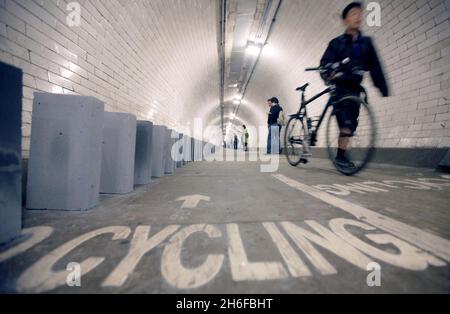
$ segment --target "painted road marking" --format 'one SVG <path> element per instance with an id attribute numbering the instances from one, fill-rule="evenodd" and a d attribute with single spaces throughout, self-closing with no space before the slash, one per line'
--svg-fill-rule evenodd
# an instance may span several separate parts
<path id="1" fill-rule="evenodd" d="M 263 223 L 263 225 L 267 231 L 270 235 L 274 243 L 277 247 L 282 257 L 285 262 L 292 277 L 296 278 L 301 277 L 308 277 L 312 276 L 312 274 L 304 262 L 300 258 L 292 247 L 286 239 L 282 234 L 278 228 L 275 223 Z"/>
<path id="2" fill-rule="evenodd" d="M 174 214 L 169 217 L 170 220 L 176 220 L 183 221 L 189 219 L 191 215 L 191 211 L 185 210 L 179 209 L 181 210 L 177 210 Z"/>
<path id="3" fill-rule="evenodd" d="M 388 263 L 395 266 L 410 270 L 419 271 L 427 269 L 429 265 L 439 267 L 445 266 L 447 264 L 439 259 L 438 259 L 424 251 L 419 250 L 415 247 L 389 234 L 382 234 L 372 233 L 364 236 L 373 242 L 381 245 L 392 244 L 398 249 L 400 253 L 392 253 L 381 250 L 361 240 L 346 230 L 346 226 L 352 226 L 360 228 L 367 231 L 376 231 L 376 228 L 355 220 L 347 219 L 334 219 L 330 221 L 330 226 L 332 231 L 350 244 L 355 248 L 371 257 Z"/>
<path id="4" fill-rule="evenodd" d="M 189 196 L 184 196 L 177 199 L 177 201 L 184 201 L 181 207 L 183 209 L 193 209 L 197 207 L 201 200 L 208 202 L 211 201 L 211 198 L 207 196 L 201 195 L 187 195 Z"/>
<path id="5" fill-rule="evenodd" d="M 210 238 L 218 238 L 222 237 L 221 231 L 217 227 L 210 225 L 193 225 L 183 229 L 172 237 L 169 244 L 165 248 L 161 260 L 161 272 L 166 281 L 174 287 L 181 289 L 193 289 L 201 286 L 207 283 L 216 277 L 222 267 L 225 256 L 222 254 L 214 254 L 208 255 L 204 263 L 198 267 L 192 268 L 187 268 L 182 264 L 181 257 L 182 247 L 185 240 L 193 234 L 200 232 L 204 233 Z"/>
<path id="6" fill-rule="evenodd" d="M 311 262 L 322 275 L 328 275 L 337 274 L 338 272 L 312 244 L 313 243 L 322 247 L 361 269 L 365 269 L 367 265 L 372 261 L 369 258 L 359 251 L 351 246 L 345 241 L 326 228 L 314 221 L 306 221 L 304 222 L 319 234 L 312 233 L 290 222 L 283 222 L 281 224 L 288 234 Z"/>
<path id="7" fill-rule="evenodd" d="M 414 180 L 409 179 L 399 180 L 370 181 L 345 184 L 338 184 L 316 185 L 313 187 L 320 190 L 334 195 L 343 196 L 348 196 L 353 193 L 363 194 L 372 193 L 378 193 L 382 192 L 386 193 L 393 189 L 401 189 L 424 190 L 436 190 L 441 191 L 445 188 L 450 186 L 450 181 L 436 178 L 418 178 Z"/>
<path id="8" fill-rule="evenodd" d="M 21 238 L 17 240 L 21 242 L 17 244 L 4 252 L 0 254 L 0 263 L 5 261 L 18 255 L 28 250 L 49 237 L 53 232 L 53 228 L 45 226 L 41 226 L 43 227 L 38 227 L 30 228 L 22 230 Z M 25 241 L 20 241 L 25 238 Z"/>
<path id="9" fill-rule="evenodd" d="M 273 240 L 268 245 L 274 244 L 281 255 L 275 254 L 273 262 L 249 261 L 243 241 L 247 240 L 240 232 L 237 224 L 229 224 L 222 226 L 226 229 L 227 237 L 223 236 L 218 226 L 210 225 L 191 225 L 183 227 L 177 225 L 167 226 L 150 237 L 151 226 L 137 226 L 129 250 L 108 277 L 102 283 L 102 287 L 120 288 L 126 283 L 144 256 L 158 247 L 165 247 L 161 257 L 161 276 L 173 287 L 179 289 L 194 289 L 209 283 L 221 272 L 225 259 L 225 254 L 206 254 L 203 264 L 195 267 L 186 267 L 181 260 L 181 253 L 187 249 L 183 247 L 187 239 L 197 233 L 204 233 L 211 239 L 221 238 L 228 243 L 228 259 L 232 278 L 234 282 L 249 281 L 280 280 L 290 278 L 312 277 L 313 274 L 297 252 L 299 249 L 307 259 L 310 265 L 322 275 L 336 275 L 339 271 L 315 248 L 318 246 L 332 253 L 336 256 L 364 271 L 374 259 L 408 270 L 421 271 L 427 269 L 429 265 L 439 267 L 448 265 L 445 262 L 418 248 L 387 233 L 382 234 L 374 227 L 353 219 L 337 218 L 330 220 L 327 227 L 311 219 L 304 222 L 312 231 L 307 230 L 291 222 L 265 222 L 261 224 Z M 66 284 L 67 272 L 54 270 L 55 265 L 72 251 L 78 248 L 85 242 L 101 235 L 113 233 L 113 240 L 126 239 L 131 232 L 130 228 L 124 226 L 103 228 L 86 233 L 60 246 L 40 259 L 23 272 L 17 282 L 17 292 L 40 293 L 51 291 Z M 389 244 L 395 247 L 395 251 L 385 251 L 366 242 L 346 230 L 347 226 L 356 227 L 364 231 L 371 231 L 362 235 L 374 243 L 384 245 Z M 92 271 L 104 261 L 105 257 L 90 257 L 80 263 L 81 277 Z M 281 232 L 281 227 L 296 246 L 296 251 Z M 171 235 L 170 241 L 165 241 Z M 361 280 L 366 278 L 364 274 Z M 264 243 L 263 248 L 267 247 Z"/>
<path id="10" fill-rule="evenodd" d="M 168 237 L 178 230 L 179 226 L 173 225 L 165 228 L 153 236 L 149 238 L 150 230 L 150 226 L 138 226 L 133 237 L 129 251 L 127 255 L 110 275 L 105 280 L 102 285 L 105 287 L 117 287 L 123 285 L 129 276 L 134 270 L 144 255 L 163 242 Z"/>
<path id="11" fill-rule="evenodd" d="M 201 195 L 189 195 L 187 196 L 181 197 L 176 200 L 177 201 L 183 201 L 181 208 L 177 210 L 174 214 L 170 216 L 169 220 L 179 221 L 183 221 L 189 219 L 191 215 L 191 211 L 186 209 L 194 209 L 199 206 L 200 201 L 204 201 L 208 202 L 211 201 L 211 198 L 207 196 Z"/>
<path id="12" fill-rule="evenodd" d="M 345 200 L 336 197 L 318 189 L 306 185 L 280 174 L 275 174 L 273 177 L 293 188 L 310 195 L 322 201 L 340 209 L 352 215 L 358 219 L 366 222 L 399 237 L 404 240 L 421 248 L 426 251 L 430 252 L 447 261 L 450 261 L 450 241 L 417 228 L 378 213 L 358 205 L 353 204 Z"/>
<path id="13" fill-rule="evenodd" d="M 231 269 L 232 277 L 234 281 L 265 280 L 283 279 L 288 277 L 288 273 L 280 262 L 249 262 L 240 234 L 238 224 L 228 224 L 227 229 L 229 241 L 229 247 L 228 251 Z"/>
<path id="14" fill-rule="evenodd" d="M 270 262 L 249 261 L 244 244 L 247 239 L 241 235 L 238 224 L 224 224 L 227 235 L 222 237 L 222 233 L 218 227 L 213 225 L 191 225 L 187 226 L 171 225 L 165 227 L 154 235 L 150 236 L 151 226 L 137 226 L 127 254 L 103 282 L 102 287 L 120 288 L 126 283 L 144 256 L 156 248 L 165 246 L 161 259 L 161 275 L 172 287 L 180 289 L 194 289 L 211 282 L 220 272 L 226 259 L 224 254 L 206 254 L 203 264 L 192 268 L 186 267 L 181 260 L 181 254 L 185 240 L 196 233 L 205 233 L 210 239 L 221 238 L 228 243 L 227 255 L 232 278 L 234 282 L 249 281 L 278 280 L 290 278 L 312 277 L 313 273 L 297 252 L 301 251 L 311 266 L 323 275 L 336 275 L 338 271 L 319 251 L 316 247 L 321 247 L 364 271 L 369 263 L 375 259 L 406 270 L 422 271 L 431 266 L 440 267 L 448 265 L 444 261 L 450 261 L 450 241 L 440 237 L 336 197 L 328 193 L 306 185 L 282 175 L 272 175 L 278 180 L 296 189 L 353 215 L 358 220 L 339 218 L 330 219 L 327 227 L 313 220 L 304 221 L 311 231 L 291 222 L 266 222 L 262 225 L 280 254 Z M 41 258 L 22 273 L 17 282 L 17 292 L 37 293 L 46 292 L 65 285 L 67 273 L 62 270 L 54 270 L 55 265 L 73 250 L 101 235 L 112 234 L 112 240 L 127 239 L 132 232 L 128 226 L 111 226 L 92 231 L 67 242 Z M 14 248 L 0 254 L 0 261 L 5 261 L 31 248 L 51 235 L 52 227 L 36 227 L 23 232 L 32 235 L 31 239 L 19 244 Z M 98 267 L 106 257 L 88 257 L 80 264 L 83 276 Z M 386 251 L 360 239 L 364 236 L 373 243 L 381 245 L 389 244 L 395 247 L 395 251 Z M 358 237 L 347 230 L 348 226 L 359 229 L 365 233 Z M 426 181 L 427 184 L 437 184 L 437 181 Z M 389 232 L 381 234 L 380 229 Z M 291 246 L 288 237 L 296 247 Z M 385 189 L 384 185 L 376 188 Z"/>
<path id="15" fill-rule="evenodd" d="M 78 237 L 62 245 L 39 260 L 24 272 L 19 278 L 17 282 L 17 288 L 18 292 L 37 293 L 41 293 L 52 290 L 62 285 L 66 284 L 67 271 L 54 271 L 53 268 L 56 263 L 70 252 L 85 242 L 101 235 L 108 234 L 113 234 L 112 240 L 126 239 L 129 235 L 131 231 L 129 227 L 121 226 L 111 226 L 92 231 Z M 82 276 L 90 272 L 106 259 L 103 257 L 90 257 L 79 264 L 82 271 Z"/>

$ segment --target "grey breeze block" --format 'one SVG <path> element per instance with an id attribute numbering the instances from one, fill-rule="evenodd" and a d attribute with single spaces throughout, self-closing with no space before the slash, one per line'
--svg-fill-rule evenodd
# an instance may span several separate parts
<path id="1" fill-rule="evenodd" d="M 186 135 L 185 135 L 183 139 L 183 143 L 184 143 L 183 147 L 184 157 L 184 163 L 185 165 L 190 162 L 192 161 L 192 152 L 193 154 L 192 148 L 192 144 L 193 142 L 191 137 Z"/>
<path id="2" fill-rule="evenodd" d="M 172 157 L 172 149 L 176 142 L 175 143 L 175 138 L 172 137 L 176 135 L 176 132 L 173 130 L 168 128 L 167 133 L 167 141 L 165 157 L 165 173 L 168 174 L 173 174 L 174 172 L 175 165 L 174 164 L 174 160 Z"/>
<path id="3" fill-rule="evenodd" d="M 135 164 L 134 183 L 138 185 L 145 185 L 151 183 L 152 169 L 152 139 L 153 123 L 148 121 L 138 121 L 137 124 L 136 142 L 135 159 Z"/>
<path id="4" fill-rule="evenodd" d="M 28 168 L 27 209 L 82 210 L 89 209 L 98 205 L 99 197 L 102 139 L 104 104 L 100 101 L 92 97 L 43 93 L 35 93 L 33 107 L 30 153 Z"/>
<path id="5" fill-rule="evenodd" d="M 0 243 L 4 243 L 20 236 L 22 224 L 21 215 L 22 211 L 21 200 L 22 196 L 21 181 L 21 148 L 22 134 L 21 130 L 22 108 L 22 70 L 13 67 L 0 62 L 0 93 L 1 97 L 0 104 Z"/>
<path id="6" fill-rule="evenodd" d="M 127 194 L 133 191 L 134 187 L 134 175 L 135 155 L 136 139 L 137 121 L 135 116 L 127 113 L 105 112 L 104 117 L 103 139 L 102 152 L 101 181 L 101 185 L 100 192 L 104 194 Z"/>
<path id="7" fill-rule="evenodd" d="M 152 155 L 152 177 L 159 178 L 164 177 L 165 165 L 165 160 L 167 145 L 168 140 L 167 127 L 159 125 L 153 127 Z"/>

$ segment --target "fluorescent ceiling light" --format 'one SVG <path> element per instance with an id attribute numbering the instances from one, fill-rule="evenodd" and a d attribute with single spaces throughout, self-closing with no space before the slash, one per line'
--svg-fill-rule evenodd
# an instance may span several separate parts
<path id="1" fill-rule="evenodd" d="M 259 55 L 262 49 L 262 45 L 253 43 L 250 43 L 247 45 L 246 52 L 248 55 L 257 56 Z"/>

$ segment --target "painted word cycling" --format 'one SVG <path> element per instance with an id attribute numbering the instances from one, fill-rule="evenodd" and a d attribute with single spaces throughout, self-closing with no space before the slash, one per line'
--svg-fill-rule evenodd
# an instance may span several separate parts
<path id="1" fill-rule="evenodd" d="M 232 278 L 234 282 L 247 281 L 278 280 L 288 278 L 311 277 L 314 273 L 297 252 L 300 250 L 319 275 L 335 275 L 339 271 L 316 248 L 323 248 L 365 272 L 368 264 L 376 260 L 407 270 L 422 271 L 430 266 L 443 267 L 449 261 L 432 246 L 428 249 L 418 248 L 413 242 L 393 236 L 359 220 L 336 218 L 329 221 L 327 227 L 313 220 L 304 221 L 303 226 L 290 222 L 273 223 L 269 222 L 260 224 L 261 232 L 265 232 L 269 241 L 267 248 L 271 248 L 274 255 L 272 262 L 254 262 L 249 260 L 244 244 L 239 224 L 215 225 L 199 224 L 187 226 L 170 225 L 150 234 L 151 226 L 138 226 L 134 232 L 128 252 L 101 284 L 102 287 L 119 288 L 126 283 L 144 256 L 158 247 L 163 247 L 160 266 L 161 276 L 173 287 L 179 289 L 194 289 L 209 283 L 221 272 L 225 259 L 225 252 L 206 254 L 203 264 L 190 268 L 182 264 L 182 251 L 188 238 L 201 236 L 212 241 L 227 241 L 227 253 Z M 132 230 L 126 226 L 110 226 L 91 231 L 67 242 L 46 255 L 32 265 L 21 274 L 17 282 L 17 291 L 22 292 L 40 293 L 49 291 L 65 285 L 67 272 L 63 270 L 57 270 L 55 266 L 73 251 L 85 243 L 101 236 L 111 234 L 113 241 L 128 239 Z M 83 276 L 92 271 L 105 261 L 106 257 L 89 257 L 80 263 Z M 389 244 L 396 247 L 396 252 L 383 250 L 375 244 L 384 245 Z M 349 227 L 359 229 L 365 234 L 357 236 L 348 231 Z M 282 234 L 283 230 L 296 246 L 291 245 L 287 238 Z M 366 237 L 373 245 L 361 238 Z"/>

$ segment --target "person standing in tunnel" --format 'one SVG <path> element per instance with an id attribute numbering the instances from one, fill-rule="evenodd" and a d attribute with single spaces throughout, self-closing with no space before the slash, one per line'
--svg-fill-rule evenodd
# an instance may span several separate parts
<path id="1" fill-rule="evenodd" d="M 281 150 L 280 141 L 280 135 L 282 126 L 279 122 L 279 118 L 281 113 L 282 113 L 283 109 L 279 104 L 278 98 L 274 97 L 268 100 L 268 104 L 270 108 L 270 111 L 268 115 L 268 127 L 269 131 L 267 145 L 267 154 L 281 154 L 280 148 Z M 272 144 L 277 148 L 277 152 L 272 151 Z"/>
<path id="2" fill-rule="evenodd" d="M 342 13 L 342 19 L 346 29 L 344 34 L 332 40 L 329 44 L 321 60 L 320 65 L 324 67 L 340 62 L 347 58 L 351 60 L 342 76 L 334 77 L 335 73 L 324 73 L 323 77 L 325 81 L 332 80 L 336 86 L 335 102 L 346 96 L 361 96 L 361 84 L 363 80 L 364 72 L 369 71 L 375 86 L 379 89 L 383 97 L 389 97 L 389 89 L 375 48 L 372 39 L 362 34 L 361 29 L 363 18 L 363 4 L 359 2 L 353 2 L 346 6 Z M 339 167 L 348 168 L 353 168 L 354 164 L 347 158 L 346 153 L 351 138 L 357 129 L 360 110 L 360 105 L 353 102 L 342 102 L 335 110 L 340 132 L 337 155 L 335 161 Z"/>
<path id="3" fill-rule="evenodd" d="M 243 125 L 243 134 L 242 138 L 243 148 L 245 152 L 248 152 L 248 145 L 249 137 L 249 133 L 247 129 L 246 125 Z"/>
<path id="4" fill-rule="evenodd" d="M 234 150 L 237 150 L 238 148 L 238 136 L 236 135 L 234 135 Z"/>

